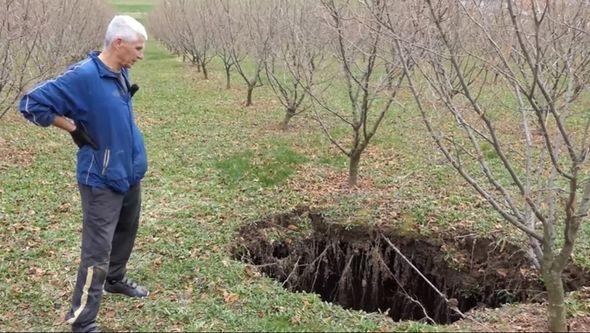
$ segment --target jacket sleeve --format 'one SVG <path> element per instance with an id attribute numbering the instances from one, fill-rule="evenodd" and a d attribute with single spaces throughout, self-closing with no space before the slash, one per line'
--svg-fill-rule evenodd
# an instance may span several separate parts
<path id="1" fill-rule="evenodd" d="M 83 107 L 82 103 L 85 84 L 81 74 L 74 70 L 69 70 L 56 78 L 46 81 L 42 83 L 23 95 L 20 101 L 19 108 L 24 117 L 37 125 L 46 127 L 52 124 L 56 116 L 65 116 L 72 119 L 77 119 Z"/>

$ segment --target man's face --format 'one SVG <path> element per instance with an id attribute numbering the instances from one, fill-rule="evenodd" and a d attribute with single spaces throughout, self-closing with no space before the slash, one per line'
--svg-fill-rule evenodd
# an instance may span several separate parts
<path id="1" fill-rule="evenodd" d="M 137 41 L 127 42 L 121 39 L 117 39 L 115 42 L 117 57 L 121 66 L 121 67 L 130 68 L 135 64 L 135 62 L 144 58 L 144 53 L 145 41 L 143 37 L 140 37 Z"/>

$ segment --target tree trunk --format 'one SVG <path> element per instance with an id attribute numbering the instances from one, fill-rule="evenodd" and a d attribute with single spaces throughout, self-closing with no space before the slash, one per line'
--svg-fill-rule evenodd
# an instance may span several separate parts
<path id="1" fill-rule="evenodd" d="M 281 123 L 281 129 L 285 132 L 288 128 L 290 120 L 294 117 L 295 113 L 296 112 L 292 109 L 287 109 L 283 120 Z"/>
<path id="2" fill-rule="evenodd" d="M 251 106 L 252 104 L 252 96 L 254 88 L 254 85 L 252 84 L 248 84 L 247 95 L 246 107 L 247 106 Z"/>
<path id="3" fill-rule="evenodd" d="M 563 282 L 561 276 L 563 271 L 563 267 L 559 267 L 562 265 L 555 265 L 554 262 L 543 262 L 543 275 L 545 288 L 547 289 L 548 295 L 548 309 L 549 329 L 553 332 L 567 332 L 566 312 L 564 300 L 564 291 Z"/>
<path id="4" fill-rule="evenodd" d="M 196 66 L 197 68 L 197 72 L 199 73 L 201 72 L 201 68 L 200 63 L 198 59 L 199 58 L 193 58 L 193 62 Z"/>
<path id="5" fill-rule="evenodd" d="M 350 187 L 356 187 L 357 185 L 358 173 L 361 154 L 361 152 L 354 152 L 350 155 L 349 160 L 349 170 L 348 183 Z"/>
<path id="6" fill-rule="evenodd" d="M 537 270 L 541 270 L 541 264 L 539 260 L 541 258 L 543 258 L 543 254 L 541 248 L 541 246 L 538 240 L 531 236 L 529 236 L 529 245 L 527 251 L 527 256 L 528 256 L 531 263 Z"/>
<path id="7" fill-rule="evenodd" d="M 202 67 L 203 75 L 205 80 L 208 80 L 208 74 L 206 66 L 203 64 L 200 66 Z"/>
<path id="8" fill-rule="evenodd" d="M 230 67 L 225 67 L 226 81 L 226 89 L 230 89 L 231 88 L 231 84 Z"/>

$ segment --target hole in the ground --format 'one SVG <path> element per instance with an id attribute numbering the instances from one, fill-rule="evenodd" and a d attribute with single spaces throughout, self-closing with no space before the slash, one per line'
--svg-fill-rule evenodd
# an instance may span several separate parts
<path id="1" fill-rule="evenodd" d="M 499 240 L 475 238 L 471 236 L 456 237 L 440 241 L 362 226 L 347 228 L 328 223 L 321 215 L 302 208 L 290 213 L 273 216 L 240 228 L 238 243 L 232 250 L 234 257 L 259 267 L 263 273 L 281 282 L 290 290 L 316 292 L 326 301 L 337 303 L 347 308 L 386 312 L 395 320 L 420 320 L 439 323 L 449 323 L 461 318 L 454 307 L 463 313 L 476 307 L 496 307 L 507 302 L 540 301 L 546 297 L 537 272 L 531 268 L 523 251 L 516 246 Z M 566 288 L 570 290 L 578 288 L 588 280 L 588 274 L 578 269 L 569 269 L 566 280 Z M 439 291 L 447 297 L 448 302 L 440 295 Z M 416 269 L 424 275 L 417 274 Z"/>
<path id="2" fill-rule="evenodd" d="M 278 259 L 282 259 L 289 256 L 289 249 L 287 245 L 283 242 L 276 242 L 273 246 L 273 257 L 274 257 Z"/>

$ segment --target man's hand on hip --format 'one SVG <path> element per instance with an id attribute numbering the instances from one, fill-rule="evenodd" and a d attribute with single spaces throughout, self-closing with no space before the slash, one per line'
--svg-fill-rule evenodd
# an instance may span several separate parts
<path id="1" fill-rule="evenodd" d="M 70 133 L 73 140 L 80 149 L 87 144 L 95 150 L 98 150 L 98 145 L 92 139 L 84 129 L 81 124 L 65 117 L 60 116 L 56 116 L 53 121 L 53 125 Z"/>
<path id="2" fill-rule="evenodd" d="M 97 145 L 88 134 L 84 129 L 82 125 L 78 123 L 75 123 L 75 129 L 72 131 L 70 131 L 70 135 L 71 135 L 73 140 L 79 148 L 81 148 L 86 145 L 88 145 L 93 149 L 97 151 L 99 147 Z"/>

